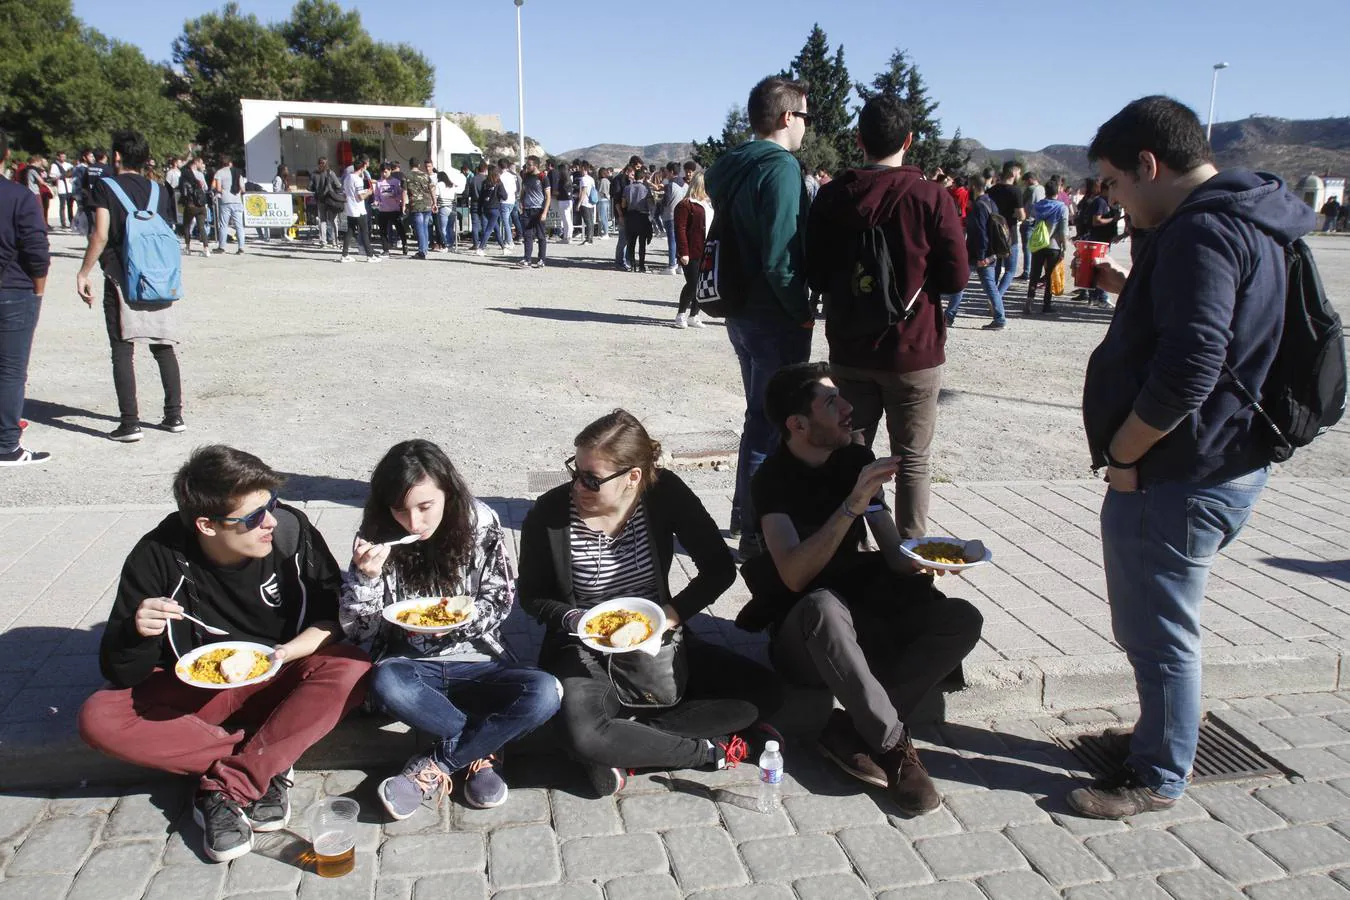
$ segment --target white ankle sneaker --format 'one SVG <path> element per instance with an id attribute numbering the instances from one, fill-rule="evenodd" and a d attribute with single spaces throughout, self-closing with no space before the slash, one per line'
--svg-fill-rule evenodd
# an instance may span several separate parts
<path id="1" fill-rule="evenodd" d="M 675 319 L 674 327 L 678 329 L 685 329 L 688 325 L 688 316 L 684 313 L 678 313 Z"/>
<path id="2" fill-rule="evenodd" d="M 688 323 L 690 327 L 699 328 L 705 327 L 705 323 L 699 318 L 697 314 L 695 314 L 689 318 Z"/>

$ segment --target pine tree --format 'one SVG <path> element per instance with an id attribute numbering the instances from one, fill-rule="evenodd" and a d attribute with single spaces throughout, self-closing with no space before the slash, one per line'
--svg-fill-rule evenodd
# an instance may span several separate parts
<path id="1" fill-rule="evenodd" d="M 864 101 L 880 95 L 889 95 L 898 98 L 909 111 L 914 139 L 904 161 L 927 172 L 940 165 L 945 169 L 950 162 L 959 160 L 952 170 L 959 170 L 969 158 L 967 153 L 962 157 L 958 141 L 960 132 L 951 142 L 944 143 L 941 134 L 941 121 L 935 116 L 939 103 L 930 99 L 922 75 L 904 50 L 897 49 L 889 59 L 887 68 L 875 76 L 870 85 L 859 83 L 854 88 Z"/>
<path id="2" fill-rule="evenodd" d="M 854 111 L 849 109 L 848 102 L 852 86 L 845 62 L 845 53 L 842 45 L 831 52 L 826 34 L 817 23 L 812 29 L 802 49 L 782 75 L 809 83 L 808 107 L 811 114 L 811 130 L 817 137 L 812 143 L 817 147 L 816 157 L 822 157 L 818 146 L 824 142 L 834 147 L 839 161 L 847 163 L 856 160 L 857 154 L 853 128 Z"/>

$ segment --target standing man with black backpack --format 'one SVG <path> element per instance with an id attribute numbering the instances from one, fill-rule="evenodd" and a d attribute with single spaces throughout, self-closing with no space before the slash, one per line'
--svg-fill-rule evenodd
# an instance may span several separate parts
<path id="1" fill-rule="evenodd" d="M 1069 806 L 1088 817 L 1117 819 L 1174 806 L 1185 790 L 1195 757 L 1201 713 L 1201 608 L 1209 572 L 1217 554 L 1238 536 L 1265 485 L 1275 450 L 1272 431 L 1244 393 L 1273 399 L 1285 324 L 1287 290 L 1286 250 L 1314 227 L 1315 213 L 1273 176 L 1216 168 L 1203 127 L 1193 111 L 1168 97 L 1151 96 L 1132 102 L 1098 129 L 1087 155 L 1100 166 L 1104 193 L 1120 202 L 1138 227 L 1153 234 L 1128 275 L 1107 260 L 1097 264 L 1098 284 L 1120 296 L 1109 330 L 1087 365 L 1082 406 L 1093 467 L 1106 467 L 1107 490 L 1100 515 L 1104 565 L 1114 635 L 1133 667 L 1141 711 L 1117 773 L 1068 794 Z M 1344 354 L 1340 352 L 1341 397 L 1344 401 Z"/>
<path id="2" fill-rule="evenodd" d="M 316 170 L 310 181 L 310 188 L 315 198 L 319 217 L 318 230 L 318 242 L 320 247 L 328 246 L 337 249 L 337 216 L 343 212 L 345 205 L 345 197 L 342 184 L 336 173 L 329 168 L 327 159 L 322 157 L 317 160 Z"/>
<path id="3" fill-rule="evenodd" d="M 913 138 L 910 114 L 894 97 L 884 95 L 868 100 L 858 115 L 858 141 L 866 163 L 821 186 L 811 207 L 806 236 L 807 274 L 811 288 L 826 294 L 828 351 L 834 383 L 853 409 L 852 426 L 862 429 L 866 446 L 872 447 L 884 411 L 890 439 L 890 455 L 902 458 L 897 473 L 895 519 L 902 540 L 925 536 L 930 488 L 930 460 L 945 353 L 945 327 L 940 295 L 958 292 L 968 280 L 969 270 L 961 219 L 950 193 L 938 182 L 925 180 L 921 170 L 903 163 Z M 886 248 L 889 259 L 889 285 L 878 275 L 885 265 L 874 265 L 863 243 Z M 887 294 L 899 315 L 887 315 Z"/>

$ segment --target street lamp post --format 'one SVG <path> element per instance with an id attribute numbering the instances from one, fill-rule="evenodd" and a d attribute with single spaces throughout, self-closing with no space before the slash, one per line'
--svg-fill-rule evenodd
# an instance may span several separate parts
<path id="1" fill-rule="evenodd" d="M 1217 90 L 1217 80 L 1219 71 L 1229 66 L 1228 62 L 1221 62 L 1213 65 L 1213 74 L 1211 96 L 1211 100 L 1206 134 L 1208 142 L 1211 136 L 1215 113 L 1215 106 Z M 518 4 L 524 0 L 517 0 Z"/>
<path id="2" fill-rule="evenodd" d="M 525 135 L 524 112 L 523 77 L 523 58 L 521 32 L 521 8 L 525 0 L 514 0 L 516 9 L 518 72 L 518 102 L 519 132 L 519 163 L 523 170 L 525 159 Z"/>

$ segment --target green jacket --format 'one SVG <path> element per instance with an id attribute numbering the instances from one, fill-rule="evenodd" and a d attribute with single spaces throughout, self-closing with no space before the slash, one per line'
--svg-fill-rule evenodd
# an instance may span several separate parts
<path id="1" fill-rule="evenodd" d="M 716 216 L 730 210 L 730 220 L 748 271 L 750 284 L 746 315 L 756 317 L 781 317 L 798 324 L 813 320 L 805 276 L 805 238 L 809 199 L 797 159 L 780 145 L 764 140 L 755 140 L 739 146 L 720 157 L 706 173 L 706 185 Z"/>

